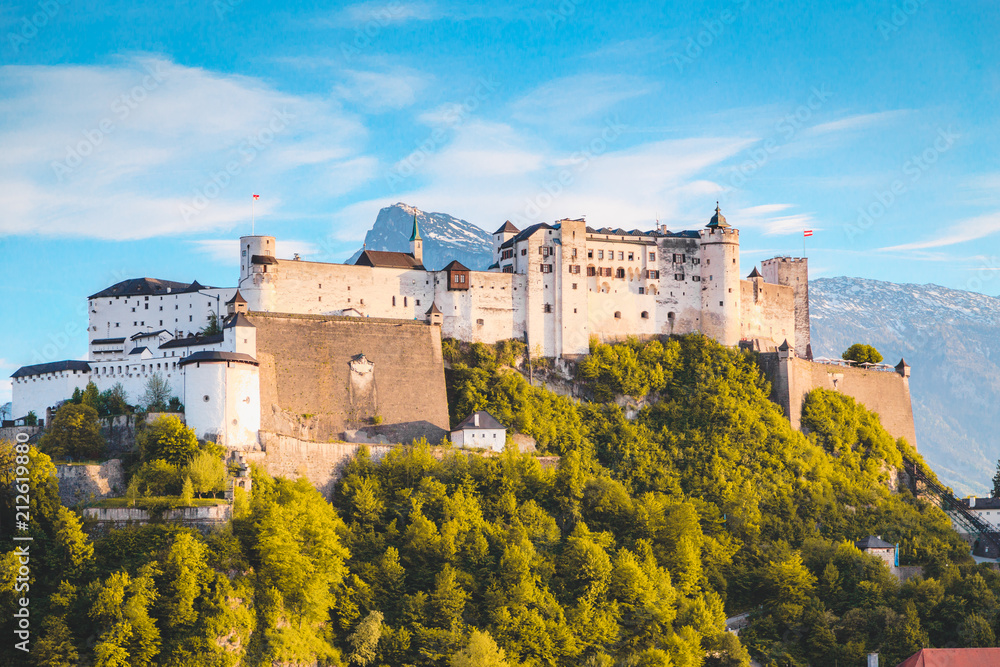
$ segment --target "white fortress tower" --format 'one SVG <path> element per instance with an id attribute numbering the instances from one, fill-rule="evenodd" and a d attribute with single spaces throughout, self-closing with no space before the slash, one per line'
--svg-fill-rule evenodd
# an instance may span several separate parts
<path id="1" fill-rule="evenodd" d="M 706 228 L 700 231 L 702 256 L 701 267 L 701 300 L 702 304 L 701 327 L 702 333 L 716 340 L 723 345 L 734 346 L 740 342 L 741 290 L 739 231 L 728 224 L 717 205 L 716 211 Z"/>
<path id="2" fill-rule="evenodd" d="M 274 236 L 245 236 L 240 238 L 240 278 L 237 287 L 256 310 L 271 312 L 275 310 L 277 298 L 275 289 L 277 262 L 275 253 L 276 241 Z"/>

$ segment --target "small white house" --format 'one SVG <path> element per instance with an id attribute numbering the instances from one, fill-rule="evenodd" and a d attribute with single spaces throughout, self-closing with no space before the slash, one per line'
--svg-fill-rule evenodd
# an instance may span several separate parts
<path id="1" fill-rule="evenodd" d="M 458 447 L 490 449 L 496 451 L 503 451 L 506 439 L 506 428 L 488 412 L 482 411 L 477 411 L 458 424 L 451 433 L 451 442 Z"/>

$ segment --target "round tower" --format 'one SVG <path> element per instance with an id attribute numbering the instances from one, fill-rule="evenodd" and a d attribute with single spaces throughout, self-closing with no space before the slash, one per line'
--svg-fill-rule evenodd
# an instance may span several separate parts
<path id="1" fill-rule="evenodd" d="M 274 236 L 258 236 L 244 236 L 240 238 L 240 278 L 238 289 L 247 302 L 247 309 L 251 311 L 275 311 L 275 286 L 278 276 L 278 261 L 275 254 L 276 240 Z"/>
<path id="2" fill-rule="evenodd" d="M 701 332 L 726 346 L 736 346 L 740 340 L 741 294 L 741 278 L 739 258 L 739 231 L 728 224 L 717 204 L 716 212 L 705 229 L 701 230 L 701 299 Z"/>

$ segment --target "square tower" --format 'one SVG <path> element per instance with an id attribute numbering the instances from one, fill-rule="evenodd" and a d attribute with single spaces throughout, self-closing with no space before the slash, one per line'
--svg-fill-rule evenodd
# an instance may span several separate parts
<path id="1" fill-rule="evenodd" d="M 794 301 L 795 339 L 792 344 L 799 355 L 805 356 L 810 342 L 810 328 L 808 274 L 808 265 L 807 258 L 777 257 L 762 262 L 762 273 L 765 282 L 792 287 L 794 295 Z"/>

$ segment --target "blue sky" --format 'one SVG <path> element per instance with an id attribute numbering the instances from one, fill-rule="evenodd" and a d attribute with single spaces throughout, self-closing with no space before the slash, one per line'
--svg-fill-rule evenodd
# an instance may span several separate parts
<path id="1" fill-rule="evenodd" d="M 696 3 L 613 3 L 578 0 L 477 4 L 391 0 L 356 4 L 302 3 L 296 8 L 248 0 L 178 3 L 41 1 L 5 3 L 0 12 L 0 248 L 5 266 L 0 286 L 0 377 L 27 363 L 85 355 L 85 296 L 126 277 L 147 276 L 229 286 L 237 273 L 234 239 L 250 229 L 250 194 L 259 193 L 256 230 L 279 237 L 279 254 L 300 253 L 311 260 L 342 261 L 355 250 L 381 207 L 398 201 L 464 218 L 491 231 L 508 218 L 519 224 L 585 215 L 594 226 L 695 228 L 707 222 L 718 199 L 730 222 L 742 229 L 744 267 L 774 254 L 802 253 L 802 229 L 816 230 L 808 245 L 812 277 L 848 275 L 1000 293 L 1000 137 L 996 131 L 1000 94 L 1000 7 L 988 2 L 767 3 L 744 0 Z M 0 403 L 9 399 L 10 383 L 0 381 Z"/>

